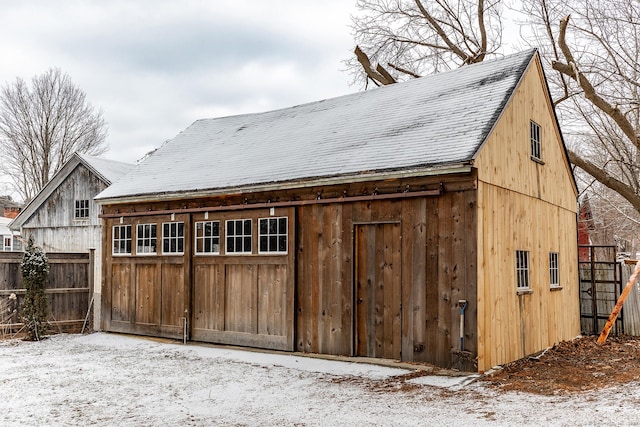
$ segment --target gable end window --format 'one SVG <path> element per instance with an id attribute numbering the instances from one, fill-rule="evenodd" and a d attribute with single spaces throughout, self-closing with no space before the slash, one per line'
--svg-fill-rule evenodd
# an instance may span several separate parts
<path id="1" fill-rule="evenodd" d="M 559 257 L 557 252 L 549 252 L 549 264 L 550 288 L 556 288 L 560 287 L 559 278 Z"/>
<path id="2" fill-rule="evenodd" d="M 195 227 L 195 254 L 220 254 L 220 225 L 219 221 L 203 221 L 201 222 L 196 222 Z"/>
<path id="3" fill-rule="evenodd" d="M 529 271 L 529 251 L 516 250 L 516 265 L 517 287 L 517 291 L 524 290 L 530 290 Z"/>
<path id="4" fill-rule="evenodd" d="M 540 125 L 532 121 L 530 123 L 530 133 L 531 155 L 531 159 L 540 161 L 542 160 L 541 153 L 541 130 Z"/>
<path id="5" fill-rule="evenodd" d="M 163 223 L 162 239 L 163 245 L 162 250 L 163 254 L 184 254 L 184 222 L 171 222 L 169 223 Z"/>
<path id="6" fill-rule="evenodd" d="M 145 254 L 154 255 L 156 254 L 157 238 L 157 224 L 138 224 L 136 232 L 136 254 Z"/>
<path id="7" fill-rule="evenodd" d="M 248 254 L 252 253 L 252 219 L 241 219 L 239 220 L 226 220 L 226 254 Z"/>
<path id="8" fill-rule="evenodd" d="M 75 200 L 75 211 L 74 218 L 82 220 L 90 218 L 89 217 L 89 200 Z"/>
<path id="9" fill-rule="evenodd" d="M 117 225 L 112 227 L 112 251 L 113 255 L 130 255 L 132 246 L 132 229 L 131 225 Z"/>
<path id="10" fill-rule="evenodd" d="M 280 217 L 278 218 L 260 218 L 258 230 L 259 238 L 259 253 L 263 254 L 268 253 L 286 254 L 288 249 L 288 238 L 287 217 Z"/>

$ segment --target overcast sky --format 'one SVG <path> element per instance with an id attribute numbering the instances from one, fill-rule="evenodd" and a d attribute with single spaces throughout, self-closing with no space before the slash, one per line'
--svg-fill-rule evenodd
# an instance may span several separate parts
<path id="1" fill-rule="evenodd" d="M 350 86 L 351 77 L 341 62 L 351 55 L 354 45 L 349 26 L 351 14 L 355 13 L 355 0 L 174 0 L 57 0 L 19 1 L 0 0 L 0 84 L 12 83 L 18 76 L 28 80 L 52 67 L 57 67 L 69 75 L 74 83 L 86 92 L 88 101 L 102 111 L 109 128 L 107 158 L 133 163 L 198 119 L 270 110 L 333 97 L 357 91 L 358 87 Z"/>

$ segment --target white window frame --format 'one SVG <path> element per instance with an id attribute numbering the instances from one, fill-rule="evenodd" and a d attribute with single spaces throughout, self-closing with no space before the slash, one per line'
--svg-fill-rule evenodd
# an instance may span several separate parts
<path id="1" fill-rule="evenodd" d="M 194 231 L 194 253 L 198 255 L 220 255 L 221 237 L 221 232 L 220 221 L 216 220 L 206 220 L 204 221 L 199 221 L 195 222 Z M 217 250 L 205 251 L 206 244 L 208 241 L 212 250 L 216 245 L 215 241 L 217 238 Z M 210 224 L 212 234 L 207 236 L 206 232 L 206 224 Z M 214 224 L 217 224 L 217 235 L 214 235 Z M 202 235 L 199 235 L 199 226 L 202 231 Z M 202 250 L 198 250 L 201 245 Z"/>
<path id="2" fill-rule="evenodd" d="M 550 288 L 557 288 L 561 287 L 559 279 L 559 252 L 549 252 L 549 266 Z"/>
<path id="3" fill-rule="evenodd" d="M 3 236 L 3 251 L 12 251 L 13 249 L 13 236 L 5 236 L 7 235 Z M 7 240 L 9 241 L 9 245 L 7 245 Z"/>
<path id="4" fill-rule="evenodd" d="M 530 135 L 531 157 L 533 160 L 542 161 L 541 150 L 541 127 L 535 122 L 530 120 Z"/>
<path id="5" fill-rule="evenodd" d="M 225 254 L 242 255 L 253 254 L 252 246 L 253 248 L 253 223 L 252 219 L 233 219 L 225 221 Z M 236 223 L 242 222 L 242 232 L 238 235 Z M 242 241 L 242 250 L 240 251 L 236 250 L 236 244 L 238 241 Z M 233 250 L 229 250 L 231 245 L 229 245 L 230 239 L 234 239 Z M 246 233 L 247 224 L 249 224 L 250 230 L 250 234 Z M 246 239 L 249 238 L 249 247 L 247 251 L 246 247 L 247 245 Z M 230 233 L 229 225 L 233 222 L 233 227 Z"/>
<path id="6" fill-rule="evenodd" d="M 76 199 L 75 201 L 74 220 L 89 220 L 90 216 L 90 201 L 87 199 Z M 87 214 L 85 215 L 82 214 Z"/>
<path id="7" fill-rule="evenodd" d="M 527 291 L 531 289 L 530 284 L 530 262 L 529 251 L 521 250 L 516 250 L 515 254 L 516 256 L 516 283 L 518 291 Z"/>
<path id="8" fill-rule="evenodd" d="M 288 217 L 267 217 L 267 218 L 258 218 L 258 254 L 280 255 L 288 253 Z M 279 250 L 281 238 L 284 238 L 284 250 Z M 270 225 L 275 222 L 276 231 L 272 231 Z M 281 232 L 281 222 L 284 222 L 284 233 Z M 275 239 L 275 250 L 272 250 L 272 243 Z M 263 242 L 266 241 L 267 249 L 263 249 Z M 263 229 L 263 223 L 266 222 L 266 229 Z"/>
<path id="9" fill-rule="evenodd" d="M 136 229 L 136 255 L 157 255 L 157 224 L 153 223 L 146 223 L 144 224 L 137 224 Z M 149 229 L 149 236 L 145 236 L 144 230 Z M 139 248 L 150 248 L 149 251 L 144 250 L 140 251 Z M 141 238 L 140 231 L 142 227 L 143 232 Z M 154 246 L 155 252 L 150 250 Z M 151 234 L 152 229 L 156 232 Z M 155 233 L 155 236 L 151 235 Z M 152 242 L 154 243 L 152 246 Z"/>
<path id="10" fill-rule="evenodd" d="M 133 236 L 133 232 L 132 225 L 128 224 L 120 224 L 112 226 L 112 256 L 129 256 L 132 254 Z M 129 234 L 122 239 L 122 230 L 127 230 L 128 228 Z M 115 252 L 117 247 L 119 251 L 122 247 L 122 244 L 124 244 L 124 252 Z M 127 241 L 129 244 L 129 251 L 126 253 Z M 116 228 L 118 231 L 118 238 L 116 238 Z"/>
<path id="11" fill-rule="evenodd" d="M 166 222 L 162 223 L 162 255 L 184 255 L 185 237 L 185 229 L 183 221 L 175 221 L 173 222 Z M 169 244 L 169 250 L 165 250 L 165 245 Z M 169 235 L 166 235 L 167 227 L 169 228 Z M 173 244 L 174 244 L 175 250 L 171 250 Z M 179 250 L 181 245 L 183 250 Z M 180 229 L 182 229 L 182 233 L 180 233 Z"/>

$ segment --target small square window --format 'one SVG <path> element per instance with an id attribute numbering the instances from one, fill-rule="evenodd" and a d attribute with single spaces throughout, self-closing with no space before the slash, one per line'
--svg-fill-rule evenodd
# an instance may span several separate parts
<path id="1" fill-rule="evenodd" d="M 550 283 L 550 287 L 555 288 L 560 287 L 559 278 L 559 258 L 558 253 L 552 251 L 549 255 L 549 269 Z"/>
<path id="2" fill-rule="evenodd" d="M 288 250 L 287 244 L 288 240 L 288 236 L 287 217 L 279 217 L 277 218 L 263 218 L 259 219 L 259 253 L 271 253 L 286 254 Z"/>
<path id="3" fill-rule="evenodd" d="M 137 240 L 136 254 L 145 254 L 154 255 L 156 254 L 157 240 L 156 234 L 157 230 L 157 224 L 138 224 L 137 227 Z"/>
<path id="4" fill-rule="evenodd" d="M 75 200 L 75 211 L 74 218 L 82 220 L 90 218 L 89 217 L 89 200 Z"/>
<path id="5" fill-rule="evenodd" d="M 252 219 L 241 219 L 239 220 L 226 220 L 226 253 L 241 254 L 252 254 Z"/>
<path id="6" fill-rule="evenodd" d="M 530 289 L 529 274 L 529 251 L 516 250 L 516 264 L 517 286 L 517 290 L 526 290 Z"/>
<path id="7" fill-rule="evenodd" d="M 195 227 L 195 254 L 220 254 L 220 225 L 219 221 L 203 221 L 201 222 L 196 222 Z"/>
<path id="8" fill-rule="evenodd" d="M 113 255 L 131 255 L 132 241 L 131 237 L 132 229 L 131 225 L 117 225 L 112 227 L 112 251 Z"/>
<path id="9" fill-rule="evenodd" d="M 539 125 L 531 120 L 530 125 L 530 135 L 531 153 L 531 157 L 536 160 L 542 160 L 541 153 L 541 129 Z"/>
<path id="10" fill-rule="evenodd" d="M 162 254 L 184 254 L 184 222 L 170 222 L 168 223 L 163 223 L 163 232 L 162 239 L 163 245 Z"/>

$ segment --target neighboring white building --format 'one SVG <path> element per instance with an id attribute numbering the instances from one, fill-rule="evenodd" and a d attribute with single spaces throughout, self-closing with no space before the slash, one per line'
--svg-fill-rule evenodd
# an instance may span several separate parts
<path id="1" fill-rule="evenodd" d="M 0 216 L 0 235 L 2 238 L 2 244 L 0 247 L 0 251 L 12 251 L 21 249 L 21 244 L 20 246 L 18 240 L 19 233 L 11 230 L 9 227 L 9 223 L 13 220 L 10 218 Z"/>
<path id="2" fill-rule="evenodd" d="M 94 203 L 93 198 L 117 179 L 133 168 L 135 165 L 75 153 L 72 157 L 52 178 L 48 183 L 23 209 L 9 224 L 10 229 L 20 234 L 25 241 L 30 236 L 34 237 L 35 244 L 41 247 L 47 252 L 86 252 L 90 249 L 95 249 L 94 288 L 94 313 L 99 316 L 100 301 L 102 224 L 99 216 L 99 207 Z"/>

